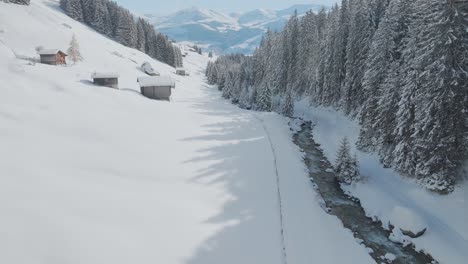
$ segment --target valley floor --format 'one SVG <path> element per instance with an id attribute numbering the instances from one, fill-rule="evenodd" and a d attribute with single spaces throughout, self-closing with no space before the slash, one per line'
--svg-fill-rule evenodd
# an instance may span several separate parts
<path id="1" fill-rule="evenodd" d="M 0 263 L 161 263 L 174 264 L 283 263 L 300 264 L 315 261 L 322 263 L 346 263 L 353 259 L 360 263 L 373 263 L 365 247 L 359 244 L 337 218 L 327 215 L 319 205 L 320 199 L 311 186 L 300 150 L 292 142 L 292 133 L 285 118 L 271 113 L 258 113 L 242 110 L 222 99 L 216 89 L 205 84 L 203 69 L 210 59 L 191 52 L 184 63 L 192 76 L 181 77 L 174 74 L 174 70 L 137 51 L 123 47 L 65 16 L 59 9 L 57 1 L 39 0 L 26 7 L 0 2 Z M 141 96 L 135 79 L 143 74 L 137 67 L 145 61 L 150 61 L 156 70 L 175 79 L 176 85 L 171 102 L 152 101 Z M 37 46 L 66 49 L 73 33 L 77 36 L 85 60 L 77 65 L 58 67 L 34 63 Z M 95 70 L 120 72 L 120 90 L 94 86 L 89 77 Z M 281 225 L 277 180 L 281 190 L 283 221 Z M 283 240 L 287 259 L 283 260 Z M 280 235 L 283 226 L 284 238 Z"/>

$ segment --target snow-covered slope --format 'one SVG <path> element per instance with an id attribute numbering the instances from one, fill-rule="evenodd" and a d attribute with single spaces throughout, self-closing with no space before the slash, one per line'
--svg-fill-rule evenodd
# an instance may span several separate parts
<path id="1" fill-rule="evenodd" d="M 366 251 L 341 224 L 336 218 L 325 214 L 319 205 L 319 199 L 311 187 L 298 149 L 291 141 L 291 132 L 284 118 L 271 113 L 260 114 L 242 110 L 219 98 L 219 92 L 204 83 L 203 69 L 209 59 L 191 52 L 184 63 L 191 73 L 190 77 L 175 76 L 173 69 L 139 52 L 122 46 L 65 16 L 59 9 L 56 0 L 34 0 L 30 7 L 0 3 L 0 263 L 113 263 L 220 264 L 257 263 L 280 264 L 282 256 L 282 239 L 285 243 L 288 263 L 300 264 L 311 263 L 373 263 Z M 136 68 L 144 61 L 149 61 L 157 71 L 177 80 L 171 103 L 146 99 L 138 93 L 137 77 L 144 74 Z M 85 60 L 77 65 L 65 67 L 35 64 L 25 58 L 36 57 L 35 46 L 65 49 L 73 33 L 78 37 Z M 118 72 L 121 76 L 119 90 L 91 85 L 90 74 L 96 70 Z M 283 226 L 280 222 L 276 171 L 282 192 Z M 284 240 L 279 234 L 284 227 Z"/>
<path id="2" fill-rule="evenodd" d="M 317 12 L 326 6 L 315 4 L 305 4 L 303 5 L 295 5 L 286 9 L 277 11 L 265 9 L 258 9 L 239 14 L 226 14 L 218 11 L 194 8 L 185 9 L 168 16 L 162 17 L 156 17 L 151 15 L 147 15 L 154 23 L 158 30 L 166 34 L 170 37 L 178 41 L 189 41 L 220 53 L 238 52 L 249 53 L 253 52 L 260 42 L 262 36 L 268 28 L 272 30 L 281 30 L 289 17 L 297 10 L 300 16 L 310 10 Z"/>

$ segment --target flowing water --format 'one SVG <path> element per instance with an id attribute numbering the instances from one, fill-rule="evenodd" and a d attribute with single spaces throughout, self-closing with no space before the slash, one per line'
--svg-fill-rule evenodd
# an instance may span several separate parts
<path id="1" fill-rule="evenodd" d="M 346 228 L 352 231 L 356 239 L 360 241 L 368 248 L 372 249 L 370 253 L 371 257 L 378 263 L 395 263 L 400 264 L 416 263 L 418 264 L 437 263 L 431 256 L 421 252 L 417 252 L 412 245 L 404 246 L 389 239 L 391 232 L 383 228 L 381 222 L 375 222 L 371 218 L 367 217 L 358 199 L 349 196 L 344 193 L 331 169 L 332 165 L 325 157 L 319 145 L 313 141 L 311 122 L 307 122 L 302 125 L 301 130 L 294 135 L 294 142 L 304 151 L 305 155 L 304 161 L 309 170 L 309 174 L 312 182 L 315 183 L 317 190 L 322 197 L 325 203 L 325 210 L 330 214 L 338 217 Z M 389 253 L 396 257 L 393 262 L 383 257 Z"/>

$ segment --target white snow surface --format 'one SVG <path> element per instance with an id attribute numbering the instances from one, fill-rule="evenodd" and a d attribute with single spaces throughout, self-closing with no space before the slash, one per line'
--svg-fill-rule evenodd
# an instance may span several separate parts
<path id="1" fill-rule="evenodd" d="M 42 49 L 38 51 L 38 54 L 43 55 L 55 55 L 60 52 L 62 52 L 66 54 L 66 53 L 58 49 Z"/>
<path id="2" fill-rule="evenodd" d="M 287 120 L 273 113 L 258 113 L 242 110 L 221 99 L 216 89 L 205 84 L 203 70 L 209 58 L 192 53 L 186 58 L 185 66 L 193 75 L 189 77 L 176 76 L 173 68 L 155 61 L 138 51 L 124 47 L 65 16 L 59 9 L 57 1 L 35 0 L 28 6 L 0 3 L 0 263 L 28 264 L 33 263 L 88 263 L 133 263 L 198 264 L 281 263 L 281 237 L 273 152 L 268 139 L 268 133 L 276 153 L 277 168 L 282 196 L 287 264 L 320 263 L 374 263 L 363 246 L 358 244 L 337 218 L 326 214 L 320 207 L 318 198 L 310 183 L 298 149 L 292 142 Z M 145 61 L 151 62 L 156 70 L 175 79 L 178 84 L 170 103 L 150 100 L 140 95 L 137 79 L 142 73 L 138 67 Z M 84 61 L 68 67 L 35 64 L 36 46 L 51 46 L 66 49 L 73 34 L 77 35 Z M 119 90 L 96 86 L 91 83 L 91 74 L 98 70 L 113 71 L 120 73 Z"/>
<path id="3" fill-rule="evenodd" d="M 441 195 L 429 192 L 412 180 L 400 175 L 391 169 L 384 169 L 376 154 L 369 154 L 357 151 L 361 174 L 365 177 L 365 181 L 345 188 L 347 193 L 359 198 L 368 216 L 382 221 L 385 228 L 389 228 L 389 223 L 397 227 L 416 233 L 427 227 L 427 231 L 422 237 L 415 239 L 407 237 L 402 238 L 401 232 L 393 232 L 393 239 L 401 241 L 406 240 L 413 242 L 418 250 L 423 250 L 430 253 L 433 257 L 441 263 L 454 264 L 464 264 L 468 258 L 468 182 L 466 181 L 456 188 L 454 192 L 448 195 Z M 350 140 L 354 153 L 356 149 L 355 144 L 358 138 L 360 128 L 357 122 L 349 119 L 342 113 L 329 108 L 311 106 L 306 99 L 296 103 L 295 110 L 297 116 L 315 123 L 313 135 L 316 142 L 321 144 L 325 155 L 331 162 L 335 162 L 336 156 L 341 141 L 345 136 Z M 468 176 L 468 166 L 464 173 Z"/>
<path id="4" fill-rule="evenodd" d="M 120 77 L 119 73 L 113 72 L 109 72 L 105 73 L 101 72 L 96 72 L 92 74 L 92 78 L 98 78 L 96 79 L 105 78 L 118 78 Z"/>
<path id="5" fill-rule="evenodd" d="M 138 82 L 141 87 L 161 86 L 166 86 L 175 87 L 175 82 L 171 77 L 165 76 L 140 76 L 142 77 L 138 77 Z"/>

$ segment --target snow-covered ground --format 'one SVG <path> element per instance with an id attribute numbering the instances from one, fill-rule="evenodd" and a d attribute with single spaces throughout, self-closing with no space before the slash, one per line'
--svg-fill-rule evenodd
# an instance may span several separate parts
<path id="1" fill-rule="evenodd" d="M 374 263 L 363 246 L 358 244 L 349 231 L 344 229 L 337 218 L 326 214 L 319 206 L 319 200 L 309 181 L 299 150 L 291 141 L 291 134 L 286 119 L 271 113 L 258 113 L 242 110 L 221 99 L 216 89 L 205 84 L 202 72 L 209 58 L 190 52 L 184 66 L 192 73 L 190 77 L 175 76 L 173 68 L 155 61 L 140 52 L 124 47 L 65 16 L 58 8 L 57 0 L 36 0 L 29 6 L 0 3 L 0 263 L 167 263 L 204 264 L 283 263 L 280 230 L 283 226 L 287 260 L 289 264 L 323 263 Z M 137 67 L 149 60 L 157 71 L 176 79 L 176 85 L 171 102 L 152 101 L 138 94 L 137 77 L 144 75 Z M 36 64 L 22 58 L 36 58 L 35 46 L 66 49 L 73 33 L 77 36 L 85 60 L 77 65 L 65 67 Z M 120 73 L 120 90 L 94 86 L 89 78 L 95 70 Z M 276 174 L 280 183 L 283 225 L 280 223 Z"/>
<path id="2" fill-rule="evenodd" d="M 427 227 L 427 232 L 422 237 L 415 239 L 405 238 L 397 228 L 392 236 L 396 240 L 406 239 L 413 242 L 418 250 L 422 249 L 429 253 L 441 263 L 460 264 L 466 263 L 468 257 L 468 183 L 466 182 L 456 188 L 455 192 L 449 195 L 440 195 L 427 191 L 413 181 L 399 175 L 391 169 L 384 169 L 377 156 L 357 151 L 361 172 L 366 178 L 365 182 L 346 188 L 352 195 L 359 198 L 368 216 L 381 220 L 387 229 L 390 224 L 416 233 Z M 314 139 L 324 148 L 324 153 L 330 161 L 334 162 L 341 140 L 346 136 L 353 144 L 353 152 L 356 151 L 354 145 L 358 138 L 359 132 L 359 126 L 355 121 L 351 121 L 341 113 L 328 108 L 316 107 L 311 107 L 306 99 L 296 104 L 296 115 L 312 121 L 316 124 L 314 131 Z"/>

